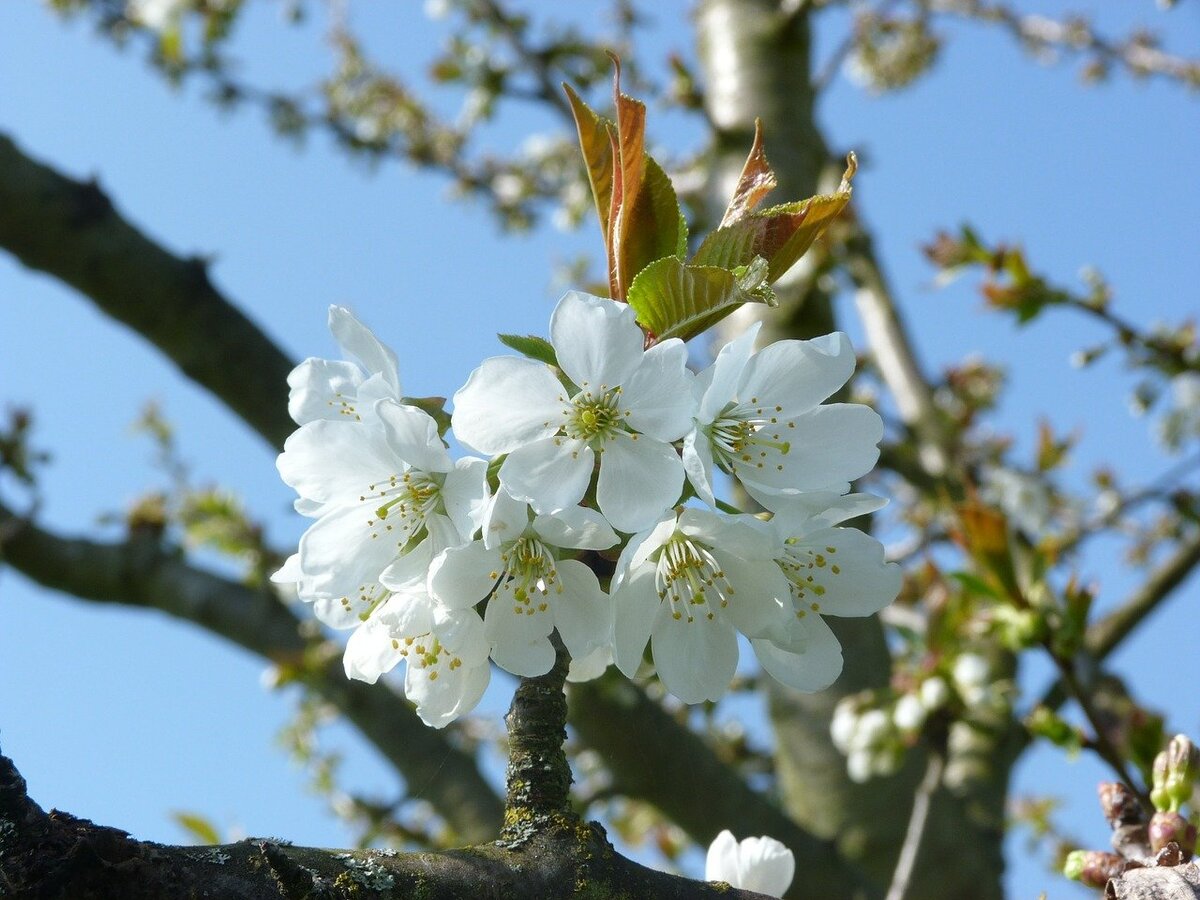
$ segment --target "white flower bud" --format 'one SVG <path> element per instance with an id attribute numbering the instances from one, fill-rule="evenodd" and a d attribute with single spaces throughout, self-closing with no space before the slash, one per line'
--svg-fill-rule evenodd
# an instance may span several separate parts
<path id="1" fill-rule="evenodd" d="M 949 689 L 944 679 L 939 676 L 935 676 L 925 680 L 920 687 L 919 694 L 920 700 L 926 711 L 931 712 L 942 707 L 948 702 L 950 695 Z"/>
<path id="2" fill-rule="evenodd" d="M 901 731 L 912 732 L 919 730 L 924 723 L 927 715 L 927 711 L 917 694 L 905 694 L 897 702 L 893 710 L 892 717 L 893 722 Z"/>
<path id="3" fill-rule="evenodd" d="M 881 709 L 869 709 L 860 716 L 857 728 L 852 738 L 851 747 L 855 750 L 862 750 L 872 747 L 881 743 L 891 729 L 888 715 Z"/>
<path id="4" fill-rule="evenodd" d="M 971 703 L 968 693 L 978 697 L 981 688 L 988 683 L 988 666 L 986 660 L 978 654 L 968 653 L 958 657 L 954 664 L 952 675 L 956 689 Z"/>
<path id="5" fill-rule="evenodd" d="M 843 700 L 837 704 L 832 718 L 830 730 L 833 743 L 843 754 L 849 750 L 859 723 L 859 718 L 855 705 L 852 701 Z"/>
<path id="6" fill-rule="evenodd" d="M 863 751 L 854 751 L 847 757 L 847 772 L 850 779 L 856 783 L 864 783 L 872 778 L 872 755 Z"/>

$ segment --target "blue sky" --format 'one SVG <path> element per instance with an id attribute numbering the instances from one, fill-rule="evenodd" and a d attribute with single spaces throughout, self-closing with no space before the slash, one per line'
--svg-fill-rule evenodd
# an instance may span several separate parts
<path id="1" fill-rule="evenodd" d="M 324 325 L 330 302 L 349 304 L 398 351 L 407 393 L 450 395 L 483 357 L 500 352 L 495 332 L 543 333 L 554 298 L 548 282 L 554 262 L 600 248 L 590 223 L 577 234 L 544 229 L 520 237 L 504 237 L 479 205 L 448 201 L 445 181 L 390 163 L 373 172 L 336 152 L 319 136 L 298 151 L 276 139 L 254 113 L 221 114 L 191 89 L 173 90 L 150 72 L 137 51 L 100 43 L 83 23 L 65 25 L 32 0 L 0 3 L 0 124 L 30 154 L 74 176 L 96 175 L 131 220 L 176 252 L 212 254 L 216 282 L 295 357 L 336 353 Z M 1196 98 L 1171 85 L 1115 79 L 1102 88 L 1081 88 L 1073 66 L 1040 67 L 1000 36 L 955 28 L 936 73 L 905 93 L 876 99 L 842 78 L 821 103 L 820 117 L 836 147 L 856 148 L 865 165 L 854 185 L 930 372 L 977 352 L 1007 365 L 1011 381 L 996 427 L 1012 431 L 1026 460 L 1039 415 L 1084 433 L 1069 472 L 1078 481 L 1101 460 L 1116 461 L 1131 479 L 1151 475 L 1168 461 L 1126 409 L 1130 380 L 1113 361 L 1082 373 L 1068 365 L 1069 353 L 1101 336 L 1091 324 L 1052 315 L 1022 332 L 986 312 L 968 282 L 935 292 L 917 244 L 968 219 L 986 236 L 1021 241 L 1038 267 L 1060 282 L 1075 284 L 1079 268 L 1096 263 L 1112 281 L 1118 309 L 1136 321 L 1175 320 L 1197 313 L 1200 122 Z M 170 810 L 200 811 L 221 825 L 317 845 L 343 845 L 347 837 L 272 743 L 293 702 L 259 688 L 262 664 L 216 639 L 151 612 L 98 607 L 40 591 L 11 572 L 0 572 L 0 746 L 19 763 L 37 800 L 155 840 L 180 841 Z M 284 546 L 303 529 L 274 470 L 274 453 L 148 346 L 68 290 L 0 255 L 0 402 L 31 406 L 37 417 L 36 440 L 55 455 L 42 483 L 41 522 L 64 532 L 119 535 L 96 521 L 164 483 L 148 443 L 129 429 L 147 399 L 159 401 L 198 480 L 238 491 Z M 1194 583 L 1116 657 L 1135 689 L 1171 713 L 1175 728 L 1200 732 L 1198 709 L 1167 686 L 1197 683 Z M 253 4 L 235 48 L 252 80 L 300 83 L 327 64 L 319 28 L 285 29 L 273 4 Z M 1100 768 L 1039 751 L 1018 772 L 1017 790 L 1064 793 L 1063 823 L 1098 847 L 1107 841 L 1092 799 Z M 354 6 L 374 51 L 414 72 L 444 33 L 407 6 Z M 1139 2 L 1075 4 L 1115 27 L 1135 21 L 1173 30 L 1170 45 L 1183 53 L 1200 51 L 1200 11 L 1187 3 L 1169 16 Z M 396 778 L 348 729 L 334 728 L 325 738 L 347 754 L 346 777 L 356 790 L 391 795 Z M 1012 896 L 1074 897 L 1071 888 L 1046 876 L 1012 843 Z M 664 4 L 648 51 L 692 51 L 681 4 Z M 1088 562 L 1105 602 L 1121 596 L 1135 581 L 1101 552 Z M 547 120 L 519 111 L 485 137 L 497 148 L 511 148 Z M 657 129 L 651 112 L 651 132 L 661 145 L 684 150 L 695 135 L 674 125 Z M 858 332 L 848 297 L 838 311 L 851 334 Z M 507 704 L 504 682 L 487 702 L 493 712 Z M 1050 15 L 1068 7 L 1054 1 L 1038 5 Z M 1170 673 L 1149 663 L 1171 658 Z"/>

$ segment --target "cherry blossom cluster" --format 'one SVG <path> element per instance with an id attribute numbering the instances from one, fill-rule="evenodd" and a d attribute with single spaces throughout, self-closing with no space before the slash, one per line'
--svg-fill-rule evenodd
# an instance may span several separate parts
<path id="1" fill-rule="evenodd" d="M 612 663 L 629 676 L 647 669 L 646 648 L 665 688 L 687 703 L 718 699 L 728 688 L 739 659 L 739 633 L 748 639 L 762 668 L 785 684 L 809 692 L 827 687 L 841 671 L 841 648 L 822 616 L 868 616 L 895 599 L 901 576 L 876 539 L 840 523 L 883 506 L 876 497 L 849 493 L 849 484 L 874 466 L 883 427 L 877 413 L 859 404 L 825 403 L 852 375 L 856 358 L 845 335 L 777 342 L 755 353 L 756 326 L 725 347 L 707 369 L 693 373 L 682 341 L 648 342 L 629 305 L 572 291 L 554 309 L 545 359 L 508 356 L 486 359 L 454 396 L 451 429 L 458 444 L 481 455 L 453 459 L 435 418 L 403 396 L 394 354 L 345 309 L 332 307 L 329 327 L 350 362 L 309 358 L 291 373 L 289 411 L 299 426 L 277 461 L 280 474 L 297 493 L 296 510 L 315 520 L 274 580 L 292 584 L 325 625 L 353 629 L 344 658 L 348 676 L 372 682 L 404 660 L 406 692 L 427 724 L 442 726 L 475 706 L 488 683 L 491 662 L 520 677 L 545 674 L 555 662 L 554 631 L 570 653 L 572 680 L 596 677 Z M 736 479 L 766 512 L 743 514 L 717 496 Z M 603 587 L 596 571 L 612 573 Z"/>

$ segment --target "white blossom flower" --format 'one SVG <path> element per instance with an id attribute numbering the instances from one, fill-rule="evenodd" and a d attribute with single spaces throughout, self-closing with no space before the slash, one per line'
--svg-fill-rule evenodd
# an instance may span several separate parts
<path id="1" fill-rule="evenodd" d="M 289 375 L 289 415 L 300 425 L 320 419 L 360 421 L 378 399 L 401 400 L 402 393 L 395 354 L 347 309 L 334 305 L 329 308 L 328 327 L 344 354 L 357 362 L 310 358 L 299 364 Z"/>
<path id="2" fill-rule="evenodd" d="M 952 670 L 952 677 L 956 688 L 966 704 L 972 705 L 982 702 L 986 696 L 990 681 L 989 667 L 986 659 L 977 653 L 963 653 L 956 658 Z"/>
<path id="3" fill-rule="evenodd" d="M 903 732 L 916 732 L 922 727 L 928 715 L 928 711 L 917 694 L 905 693 L 897 700 L 892 712 L 892 720 L 895 726 Z"/>
<path id="4" fill-rule="evenodd" d="M 822 617 L 828 615 L 858 617 L 874 614 L 893 601 L 900 590 L 902 576 L 898 564 L 885 562 L 881 542 L 854 528 L 838 527 L 838 523 L 879 508 L 885 501 L 869 495 L 857 494 L 842 497 L 823 492 L 796 496 L 777 510 L 769 524 L 776 537 L 774 562 L 786 580 L 791 613 L 784 628 L 751 642 L 761 666 L 777 681 L 808 693 L 829 687 L 841 672 L 842 656 L 839 642 Z"/>
<path id="5" fill-rule="evenodd" d="M 919 696 L 922 704 L 927 711 L 931 712 L 944 706 L 950 699 L 950 691 L 944 679 L 939 676 L 933 676 L 924 680 L 920 685 Z"/>
<path id="6" fill-rule="evenodd" d="M 1190 371 L 1175 376 L 1171 379 L 1170 386 L 1171 407 L 1157 424 L 1157 434 L 1164 447 L 1170 451 L 1176 452 L 1189 440 L 1200 435 L 1200 374 Z"/>
<path id="7" fill-rule="evenodd" d="M 163 32 L 176 25 L 184 14 L 192 5 L 191 0 L 128 0 L 126 7 L 126 14 L 131 20 L 157 32 Z"/>
<path id="8" fill-rule="evenodd" d="M 684 436 L 692 420 L 692 376 L 686 369 L 686 347 L 678 340 L 669 340 L 643 351 L 644 337 L 629 306 L 572 291 L 562 298 L 551 317 L 550 334 L 561 372 L 578 388 L 573 393 L 562 385 L 552 367 L 534 360 L 498 356 L 485 361 L 454 396 L 453 430 L 459 440 L 483 454 L 508 454 L 499 476 L 513 496 L 527 501 L 541 514 L 578 505 L 591 483 L 597 455 L 601 459 L 596 487 L 596 504 L 615 529 L 628 532 L 646 528 L 679 499 L 684 478 L 682 463 L 671 442 Z"/>
<path id="9" fill-rule="evenodd" d="M 854 369 L 855 355 L 845 334 L 837 333 L 806 341 L 781 340 L 754 354 L 753 347 L 761 323 L 756 323 L 722 349 L 713 364 L 696 378 L 698 405 L 693 427 L 684 440 L 683 459 L 689 480 L 701 498 L 713 506 L 713 465 L 735 475 L 756 497 L 822 489 L 848 482 L 868 472 L 879 458 L 877 445 L 883 435 L 882 420 L 873 410 L 860 404 L 821 404 L 848 380 Z"/>
<path id="10" fill-rule="evenodd" d="M 789 590 L 780 567 L 770 564 L 777 552 L 769 531 L 753 516 L 725 516 L 705 510 L 689 509 L 665 514 L 654 527 L 633 537 L 621 553 L 614 576 L 614 662 L 630 678 L 636 673 L 649 639 L 660 680 L 671 693 L 688 704 L 717 699 L 726 691 L 735 671 L 738 657 L 737 631 L 751 637 L 781 632 L 792 615 L 782 604 Z"/>
<path id="11" fill-rule="evenodd" d="M 723 830 L 713 842 L 706 853 L 705 881 L 723 881 L 735 888 L 752 891 L 774 897 L 782 897 L 792 882 L 796 870 L 793 852 L 780 842 L 768 836 L 746 838 L 739 843 L 729 830 Z"/>
<path id="12" fill-rule="evenodd" d="M 436 423 L 423 411 L 388 400 L 377 401 L 371 420 L 360 423 L 320 420 L 307 423 L 290 436 L 277 463 L 281 476 L 319 516 L 301 538 L 299 550 L 299 590 L 302 598 L 321 601 L 317 613 L 333 627 L 349 627 L 364 619 L 396 589 L 424 582 L 427 566 L 437 551 L 466 542 L 476 530 L 486 497 L 486 461 L 470 458 L 452 462 L 438 434 Z"/>
<path id="13" fill-rule="evenodd" d="M 483 625 L 493 661 L 515 675 L 534 676 L 546 673 L 554 664 L 555 652 L 549 636 L 556 627 L 572 658 L 581 662 L 611 640 L 611 604 L 602 592 L 594 572 L 579 560 L 557 558 L 555 548 L 604 550 L 618 542 L 617 536 L 597 511 L 577 506 L 535 516 L 526 501 L 513 498 L 502 484 L 483 517 L 483 539 L 443 552 L 434 560 L 429 573 L 429 592 L 452 606 L 489 598 Z M 576 676 L 595 670 L 599 661 L 593 657 Z"/>
<path id="14" fill-rule="evenodd" d="M 405 692 L 421 719 L 430 726 L 440 728 L 474 708 L 482 696 L 490 678 L 487 645 L 480 616 L 471 607 L 453 609 L 422 593 L 408 593 L 392 596 L 384 607 L 351 635 L 345 651 L 344 666 L 348 677 L 372 683 L 402 660 L 406 661 Z"/>

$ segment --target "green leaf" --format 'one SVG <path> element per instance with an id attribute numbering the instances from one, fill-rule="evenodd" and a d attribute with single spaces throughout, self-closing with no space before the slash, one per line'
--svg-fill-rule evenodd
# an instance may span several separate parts
<path id="1" fill-rule="evenodd" d="M 445 410 L 446 398 L 440 397 L 402 397 L 400 402 L 420 409 L 434 419 L 437 426 L 439 435 L 444 437 L 451 424 L 451 417 Z"/>
<path id="2" fill-rule="evenodd" d="M 951 577 L 962 585 L 966 591 L 972 594 L 997 600 L 1005 599 L 994 587 L 985 580 L 974 574 L 964 571 L 950 573 Z"/>
<path id="3" fill-rule="evenodd" d="M 214 845 L 223 843 L 215 826 L 208 819 L 198 814 L 178 811 L 171 814 L 176 823 L 201 844 L 208 845 Z"/>
<path id="4" fill-rule="evenodd" d="M 529 358 L 557 367 L 556 353 L 553 345 L 543 338 L 531 335 L 527 336 L 502 333 L 497 336 L 501 342 L 506 346 Z"/>
<path id="5" fill-rule="evenodd" d="M 619 230 L 615 245 L 618 285 L 626 294 L 636 276 L 651 263 L 669 256 L 678 257 L 681 246 L 686 257 L 687 228 L 673 187 L 667 175 L 652 157 L 645 154 L 641 182 L 632 199 L 632 205 L 624 203 L 618 217 Z M 630 198 L 627 189 L 624 197 Z"/>
<path id="6" fill-rule="evenodd" d="M 642 270 L 630 286 L 628 301 L 637 314 L 639 323 L 660 341 L 675 337 L 686 340 L 700 333 L 745 303 L 755 302 L 774 305 L 774 292 L 763 293 L 762 275 L 766 267 L 764 262 L 746 267 L 741 277 L 727 269 L 711 266 L 686 265 L 673 255 L 652 263 Z"/>

